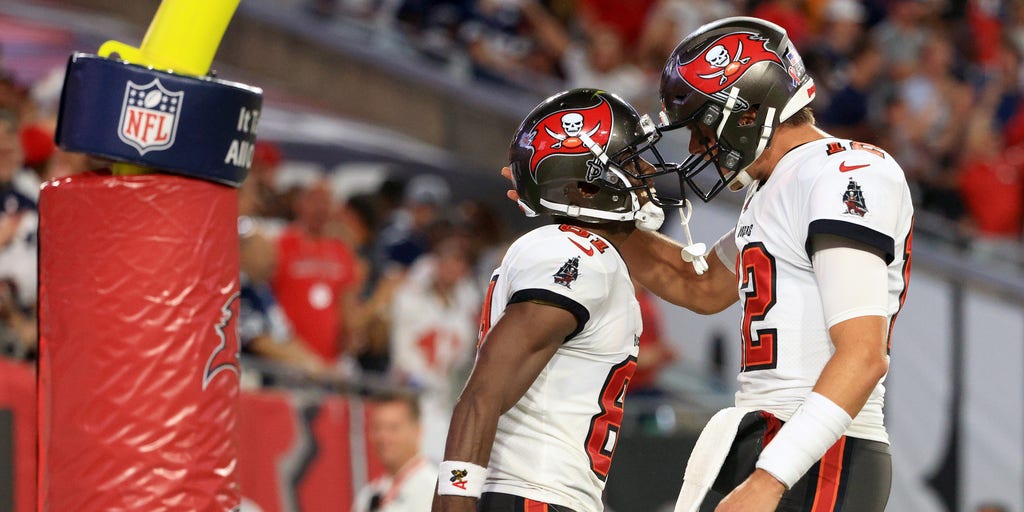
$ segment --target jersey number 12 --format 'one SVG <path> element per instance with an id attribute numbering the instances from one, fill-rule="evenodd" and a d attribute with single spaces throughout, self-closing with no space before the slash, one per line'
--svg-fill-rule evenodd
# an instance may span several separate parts
<path id="1" fill-rule="evenodd" d="M 776 303 L 776 260 L 759 241 L 745 246 L 740 257 L 741 287 L 744 291 L 744 297 L 742 331 L 743 350 L 742 371 L 751 371 L 777 368 L 777 328 L 756 329 L 753 324 L 764 320 L 770 310 Z"/>

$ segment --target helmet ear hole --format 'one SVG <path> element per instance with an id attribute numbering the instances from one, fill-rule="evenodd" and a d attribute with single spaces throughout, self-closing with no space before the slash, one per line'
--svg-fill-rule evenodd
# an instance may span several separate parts
<path id="1" fill-rule="evenodd" d="M 752 125 L 755 123 L 756 119 L 760 106 L 760 104 L 750 106 L 752 107 L 746 111 L 744 111 L 737 121 L 737 126 L 743 127 Z"/>
<path id="2" fill-rule="evenodd" d="M 577 187 L 581 194 L 585 198 L 589 198 L 594 196 L 598 194 L 601 190 L 601 188 L 595 184 L 582 181 L 577 182 Z"/>

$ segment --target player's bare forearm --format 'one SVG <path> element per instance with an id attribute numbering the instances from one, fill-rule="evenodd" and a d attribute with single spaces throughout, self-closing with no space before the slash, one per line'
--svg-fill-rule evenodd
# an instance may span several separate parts
<path id="1" fill-rule="evenodd" d="M 474 368 L 454 410 L 445 449 L 445 460 L 470 462 L 486 468 L 497 429 L 498 418 L 519 400 L 550 360 L 565 339 L 577 326 L 575 317 L 566 310 L 554 306 L 526 302 L 509 305 L 482 344 Z M 458 512 L 475 510 L 475 499 L 458 496 L 435 496 L 433 512 Z"/>
<path id="2" fill-rule="evenodd" d="M 870 396 L 872 391 L 888 370 L 888 358 L 886 354 L 886 340 L 888 324 L 884 316 L 860 316 L 838 323 L 829 330 L 830 335 L 836 350 L 824 369 L 815 386 L 814 391 L 830 399 L 842 408 L 852 417 L 856 417 Z"/>
<path id="3" fill-rule="evenodd" d="M 669 238 L 654 232 L 636 230 L 620 248 L 632 276 L 646 288 L 666 301 L 702 314 L 718 313 L 738 300 L 735 276 L 713 253 L 706 257 L 710 268 L 702 275 L 697 275 L 692 265 L 682 260 L 680 253 L 682 246 Z"/>
<path id="4" fill-rule="evenodd" d="M 486 467 L 488 462 L 495 435 L 497 422 L 501 412 L 499 402 L 490 400 L 484 395 L 473 392 L 468 386 L 457 404 L 454 410 L 446 444 L 445 459 L 465 461 Z M 435 494 L 432 512 L 472 512 L 476 510 L 477 498 L 447 495 L 441 496 Z M 447 475 L 439 475 L 443 478 Z"/>

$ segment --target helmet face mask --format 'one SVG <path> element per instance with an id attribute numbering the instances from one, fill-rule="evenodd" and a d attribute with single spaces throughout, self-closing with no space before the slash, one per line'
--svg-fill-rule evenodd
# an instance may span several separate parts
<path id="1" fill-rule="evenodd" d="M 513 138 L 509 158 L 513 181 L 523 210 L 529 217 L 542 213 L 575 218 L 584 222 L 594 223 L 634 221 L 647 200 L 658 206 L 673 207 L 684 199 L 663 199 L 654 191 L 652 177 L 676 172 L 675 166 L 666 164 L 655 146 L 661 135 L 649 117 L 640 115 L 629 105 L 615 95 L 593 89 L 575 89 L 554 95 L 539 105 L 526 117 Z"/>
<path id="2" fill-rule="evenodd" d="M 745 171 L 769 146 L 777 126 L 808 104 L 814 98 L 814 82 L 806 73 L 801 59 L 782 27 L 756 18 L 733 17 L 703 26 L 683 40 L 670 56 L 663 71 L 660 90 L 662 109 L 660 114 L 662 131 L 687 127 L 707 140 L 699 145 L 704 151 L 692 155 L 676 167 L 682 178 L 702 200 L 708 201 L 725 188 L 739 190 L 751 180 Z"/>

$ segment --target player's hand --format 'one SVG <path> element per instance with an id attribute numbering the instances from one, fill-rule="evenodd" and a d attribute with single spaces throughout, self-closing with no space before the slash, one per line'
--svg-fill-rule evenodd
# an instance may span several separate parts
<path id="1" fill-rule="evenodd" d="M 518 203 L 519 197 L 517 192 L 514 188 L 507 191 L 506 194 L 509 199 Z M 510 167 L 506 166 L 502 168 L 501 173 L 502 176 L 512 182 L 512 174 Z"/>
<path id="2" fill-rule="evenodd" d="M 770 474 L 758 468 L 754 473 L 725 497 L 715 509 L 715 512 L 774 512 L 777 507 L 785 489 L 784 485 Z"/>

